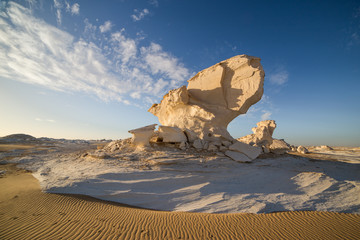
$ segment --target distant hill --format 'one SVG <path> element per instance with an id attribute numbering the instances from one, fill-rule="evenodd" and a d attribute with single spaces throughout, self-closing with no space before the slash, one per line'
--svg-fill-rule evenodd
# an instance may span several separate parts
<path id="1" fill-rule="evenodd" d="M 26 142 L 34 142 L 38 139 L 30 135 L 24 134 L 10 134 L 12 135 L 8 135 L 4 137 L 1 137 L 0 139 L 0 143 L 9 143 Z"/>

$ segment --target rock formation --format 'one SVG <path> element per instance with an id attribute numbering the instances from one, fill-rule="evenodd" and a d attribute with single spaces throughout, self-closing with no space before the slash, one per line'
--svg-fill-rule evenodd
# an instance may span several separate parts
<path id="1" fill-rule="evenodd" d="M 257 127 L 253 128 L 252 127 L 253 134 L 248 135 L 237 139 L 241 142 L 254 146 L 262 147 L 264 152 L 266 153 L 271 152 L 277 154 L 283 154 L 290 150 L 289 144 L 288 144 L 283 140 L 273 139 L 272 135 L 276 127 L 276 124 L 274 120 L 266 120 L 257 123 Z"/>
<path id="2" fill-rule="evenodd" d="M 242 137 L 238 139 L 240 141 L 251 145 L 255 145 L 268 148 L 272 144 L 273 140 L 272 136 L 275 128 L 276 128 L 276 124 L 274 120 L 266 120 L 257 123 L 257 127 L 253 128 L 252 129 L 252 130 L 254 134 L 252 134 Z"/>
<path id="3" fill-rule="evenodd" d="M 175 127 L 163 126 L 159 126 L 159 137 L 162 141 L 163 142 L 186 142 L 187 140 L 187 139 L 183 131 L 179 128 Z"/>
<path id="4" fill-rule="evenodd" d="M 304 154 L 305 154 L 309 153 L 308 149 L 303 146 L 299 146 L 297 149 L 297 152 Z"/>
<path id="5" fill-rule="evenodd" d="M 149 141 L 152 136 L 153 136 L 155 128 L 157 124 L 154 124 L 147 126 L 131 130 L 127 131 L 133 135 L 132 138 L 132 144 L 135 144 L 133 145 L 141 147 L 145 146 L 149 146 Z"/>
<path id="6" fill-rule="evenodd" d="M 238 55 L 214 65 L 200 72 L 188 81 L 188 86 L 183 86 L 177 89 L 169 91 L 163 98 L 160 104 L 154 104 L 148 111 L 158 117 L 161 124 L 166 126 L 177 127 L 183 130 L 187 129 L 193 132 L 198 138 L 208 140 L 221 137 L 229 140 L 233 139 L 227 130 L 228 124 L 240 114 L 245 114 L 252 105 L 256 103 L 261 99 L 263 92 L 264 71 L 260 63 L 260 58 L 243 55 Z"/>

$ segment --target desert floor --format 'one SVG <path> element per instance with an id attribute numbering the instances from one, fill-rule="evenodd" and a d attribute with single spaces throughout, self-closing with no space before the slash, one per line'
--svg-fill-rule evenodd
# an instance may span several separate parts
<path id="1" fill-rule="evenodd" d="M 15 164 L 2 164 L 0 168 L 2 174 L 0 180 L 0 239 L 321 239 L 360 239 L 360 214 L 306 211 L 292 212 L 281 212 L 262 214 L 216 214 L 157 211 L 137 208 L 116 203 L 108 202 L 85 196 L 42 193 L 39 183 L 30 172 L 17 168 Z"/>

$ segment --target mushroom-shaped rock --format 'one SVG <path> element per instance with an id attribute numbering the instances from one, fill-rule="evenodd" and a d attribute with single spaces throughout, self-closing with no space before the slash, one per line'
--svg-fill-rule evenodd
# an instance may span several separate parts
<path id="1" fill-rule="evenodd" d="M 159 138 L 161 138 L 163 142 L 186 142 L 187 140 L 187 139 L 184 133 L 181 129 L 177 127 L 163 126 L 159 126 L 158 131 L 159 129 Z"/>
<path id="2" fill-rule="evenodd" d="M 250 107 L 261 99 L 263 93 L 264 73 L 263 69 L 260 63 L 260 58 L 244 55 L 238 55 L 214 65 L 200 72 L 188 81 L 188 86 L 183 86 L 177 89 L 169 91 L 163 98 L 160 104 L 155 104 L 148 110 L 157 117 L 162 125 L 171 126 L 190 130 L 196 134 L 199 139 L 210 139 L 215 135 L 231 140 L 233 139 L 227 130 L 228 124 L 239 115 L 247 112 Z"/>
<path id="3" fill-rule="evenodd" d="M 132 144 L 135 144 L 133 145 L 141 147 L 145 146 L 149 146 L 149 142 L 154 133 L 154 130 L 157 124 L 154 124 L 131 130 L 127 131 L 132 134 Z"/>

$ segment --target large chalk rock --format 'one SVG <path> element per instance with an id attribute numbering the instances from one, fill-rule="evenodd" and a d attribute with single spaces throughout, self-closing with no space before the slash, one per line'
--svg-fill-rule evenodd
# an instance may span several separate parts
<path id="1" fill-rule="evenodd" d="M 260 63 L 260 58 L 243 55 L 239 55 L 223 61 L 200 72 L 188 81 L 188 86 L 183 86 L 177 89 L 169 91 L 163 98 L 160 104 L 155 104 L 148 110 L 157 117 L 162 125 L 177 127 L 183 129 L 188 129 L 196 133 L 197 137 L 203 139 L 207 139 L 211 138 L 215 135 L 231 140 L 233 139 L 227 130 L 228 124 L 239 115 L 247 112 L 250 107 L 261 99 L 263 93 L 264 73 L 263 69 Z"/>
<path id="2" fill-rule="evenodd" d="M 159 136 L 162 140 L 164 142 L 186 142 L 187 140 L 187 138 L 182 130 L 176 127 L 163 126 L 159 126 L 158 131 L 159 129 Z"/>
<path id="3" fill-rule="evenodd" d="M 248 158 L 252 160 L 258 157 L 262 152 L 262 148 L 258 147 L 254 147 L 245 143 L 243 143 L 238 141 L 233 144 L 229 146 L 229 150 L 236 151 L 245 154 Z"/>
<path id="4" fill-rule="evenodd" d="M 131 130 L 127 131 L 132 134 L 132 144 L 138 147 L 142 147 L 151 145 L 149 143 L 150 139 L 153 135 L 154 134 L 154 130 L 157 124 L 154 124 Z"/>
<path id="5" fill-rule="evenodd" d="M 283 154 L 291 150 L 288 143 L 287 143 L 282 139 L 273 139 L 272 144 L 269 146 L 270 152 L 277 154 Z"/>

